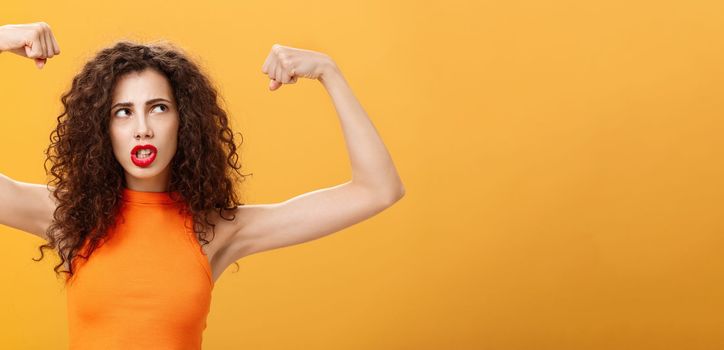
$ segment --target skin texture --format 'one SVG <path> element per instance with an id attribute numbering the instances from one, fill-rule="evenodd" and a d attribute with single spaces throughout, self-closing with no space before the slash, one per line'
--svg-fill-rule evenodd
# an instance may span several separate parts
<path id="1" fill-rule="evenodd" d="M 109 128 L 114 155 L 124 170 L 127 188 L 138 191 L 153 192 L 162 192 L 167 191 L 171 169 L 169 165 L 176 152 L 179 122 L 179 118 L 175 100 L 168 80 L 161 74 L 153 69 L 146 69 L 141 72 L 134 72 L 120 78 L 114 90 L 112 101 L 112 105 L 123 102 L 130 102 L 134 105 L 130 107 L 118 106 L 111 108 L 110 124 Z M 134 146 L 139 144 L 153 144 L 157 149 L 157 154 L 153 163 L 147 167 L 139 167 L 132 162 L 130 153 Z M 168 101 L 160 101 L 146 106 L 146 102 L 157 98 L 162 98 Z"/>

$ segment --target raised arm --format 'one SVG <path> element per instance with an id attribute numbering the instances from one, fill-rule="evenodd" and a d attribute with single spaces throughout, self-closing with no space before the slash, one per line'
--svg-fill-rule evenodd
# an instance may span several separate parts
<path id="1" fill-rule="evenodd" d="M 35 235 L 47 241 L 46 231 L 53 219 L 56 203 L 52 195 L 53 187 L 16 181 L 3 174 L 0 174 L 0 224 L 15 228 Z M 42 21 L 30 24 L 8 25 L 0 26 L 0 53 L 4 51 L 15 53 L 20 56 L 32 59 L 40 70 L 49 58 L 61 52 L 48 25 Z"/>
<path id="2" fill-rule="evenodd" d="M 351 180 L 335 186 L 320 189 L 299 195 L 280 203 L 244 205 L 237 208 L 236 233 L 228 247 L 227 262 L 231 263 L 244 256 L 263 251 L 305 242 L 325 236 L 364 220 L 382 211 L 403 197 L 405 190 L 390 155 L 371 121 L 354 94 L 338 67 L 327 55 L 317 52 L 275 45 L 261 70 L 271 78 L 269 89 L 274 91 L 284 84 L 293 84 L 300 77 L 316 79 L 322 83 L 332 100 L 341 124 L 352 170 Z"/>

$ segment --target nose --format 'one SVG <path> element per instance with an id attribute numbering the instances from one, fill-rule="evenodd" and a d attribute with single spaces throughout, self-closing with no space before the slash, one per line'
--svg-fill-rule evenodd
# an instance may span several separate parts
<path id="1" fill-rule="evenodd" d="M 134 138 L 139 139 L 144 138 L 148 138 L 153 137 L 153 133 L 151 129 L 149 128 L 147 122 L 146 124 L 145 118 L 141 117 L 143 118 L 138 118 L 139 122 L 134 132 Z"/>

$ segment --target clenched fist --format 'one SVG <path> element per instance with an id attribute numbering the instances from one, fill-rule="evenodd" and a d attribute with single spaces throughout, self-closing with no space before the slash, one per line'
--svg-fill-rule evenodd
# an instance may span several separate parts
<path id="1" fill-rule="evenodd" d="M 28 24 L 19 24 L 15 25 L 11 24 L 0 26 L 0 51 L 8 51 L 24 57 L 31 58 L 35 61 L 37 67 L 40 69 L 44 66 L 48 59 L 60 54 L 60 49 L 53 34 L 49 25 L 44 22 L 36 22 Z"/>
<path id="2" fill-rule="evenodd" d="M 328 55 L 318 52 L 274 44 L 262 67 L 262 72 L 270 77 L 269 89 L 273 91 L 277 89 L 283 84 L 291 84 L 296 83 L 298 77 L 313 79 L 319 79 L 329 69 L 336 65 Z"/>

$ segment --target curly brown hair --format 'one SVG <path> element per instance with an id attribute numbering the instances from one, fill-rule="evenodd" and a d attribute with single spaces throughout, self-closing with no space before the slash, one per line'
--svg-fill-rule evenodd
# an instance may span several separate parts
<path id="1" fill-rule="evenodd" d="M 71 88 L 60 97 L 65 110 L 57 117 L 58 125 L 50 134 L 51 143 L 46 150 L 45 170 L 48 175 L 47 163 L 51 162 L 49 186 L 54 185 L 53 195 L 57 203 L 53 220 L 46 232 L 49 242 L 39 247 L 41 257 L 37 261 L 44 259 L 43 249 L 56 249 L 62 261 L 54 268 L 57 277 L 61 272 L 66 273 L 66 283 L 74 274 L 72 262 L 67 264 L 68 270 L 59 272 L 59 268 L 77 256 L 87 259 L 114 225 L 122 203 L 122 193 L 126 181 L 123 169 L 113 153 L 109 128 L 112 91 L 118 79 L 128 73 L 142 71 L 147 68 L 155 69 L 166 77 L 170 83 L 179 112 L 178 148 L 170 164 L 171 172 L 168 189 L 171 194 L 178 193 L 183 201 L 182 212 L 193 216 L 193 230 L 204 245 L 210 242 L 206 237 L 207 227 L 211 227 L 213 236 L 215 224 L 208 221 L 211 212 L 217 209 L 221 218 L 230 221 L 221 213 L 243 203 L 234 189 L 248 174 L 242 174 L 234 136 L 238 134 L 243 142 L 243 135 L 231 132 L 228 115 L 219 103 L 223 100 L 210 80 L 195 62 L 181 48 L 164 40 L 143 44 L 124 39 L 98 52 L 73 79 Z M 80 250 L 88 239 L 87 255 Z"/>

